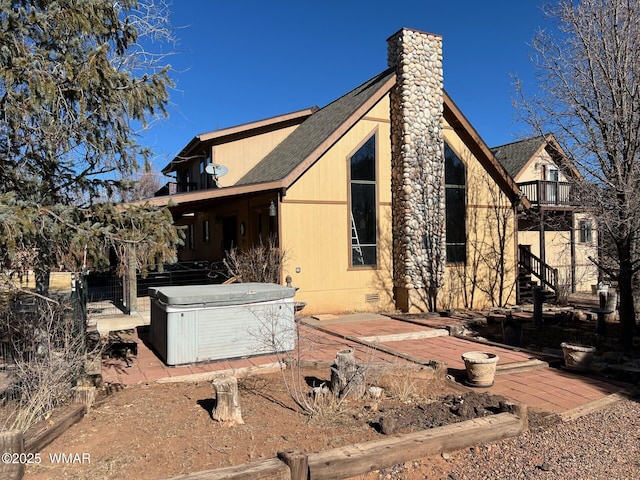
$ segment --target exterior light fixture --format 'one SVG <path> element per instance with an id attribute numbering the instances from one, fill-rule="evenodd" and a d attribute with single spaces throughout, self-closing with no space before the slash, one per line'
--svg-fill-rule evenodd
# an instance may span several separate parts
<path id="1" fill-rule="evenodd" d="M 271 200 L 269 208 L 269 216 L 272 217 L 276 217 L 277 213 L 277 209 L 275 204 L 273 200 Z"/>

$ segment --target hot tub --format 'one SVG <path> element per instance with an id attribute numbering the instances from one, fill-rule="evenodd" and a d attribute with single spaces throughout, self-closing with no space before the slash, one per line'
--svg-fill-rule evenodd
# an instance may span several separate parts
<path id="1" fill-rule="evenodd" d="M 149 341 L 167 365 L 174 366 L 214 360 L 234 358 L 293 350 L 295 341 L 294 304 L 295 289 L 275 284 L 255 283 L 238 283 L 226 285 L 172 286 L 149 289 L 152 302 Z"/>

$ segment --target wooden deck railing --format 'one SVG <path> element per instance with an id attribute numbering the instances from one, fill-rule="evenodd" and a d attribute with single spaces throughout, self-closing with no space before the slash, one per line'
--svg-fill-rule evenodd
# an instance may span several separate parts
<path id="1" fill-rule="evenodd" d="M 538 257 L 531 253 L 528 249 L 521 245 L 518 246 L 519 255 L 518 262 L 519 266 L 538 278 L 543 285 L 548 287 L 557 293 L 558 287 L 558 269 L 550 266 L 543 261 Z"/>
<path id="2" fill-rule="evenodd" d="M 518 186 L 522 192 L 533 205 L 544 205 L 571 206 L 578 204 L 575 198 L 575 192 L 573 187 L 569 182 L 546 181 L 537 180 L 533 181 L 518 183 Z"/>

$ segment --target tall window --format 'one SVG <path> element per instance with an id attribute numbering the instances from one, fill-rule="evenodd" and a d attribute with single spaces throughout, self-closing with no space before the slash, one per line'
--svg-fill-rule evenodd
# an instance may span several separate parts
<path id="1" fill-rule="evenodd" d="M 580 238 L 580 243 L 592 243 L 592 224 L 590 220 L 582 220 L 579 222 Z"/>
<path id="2" fill-rule="evenodd" d="M 209 242 L 210 238 L 210 224 L 208 219 L 207 219 L 203 221 L 203 242 Z"/>
<path id="3" fill-rule="evenodd" d="M 349 164 L 350 168 L 351 246 L 351 266 L 377 266 L 377 219 L 376 196 L 376 138 L 374 134 L 366 141 L 350 159 Z"/>
<path id="4" fill-rule="evenodd" d="M 195 250 L 195 228 L 193 223 L 192 223 L 188 225 L 188 239 L 189 249 L 191 250 Z"/>
<path id="5" fill-rule="evenodd" d="M 205 189 L 206 187 L 206 179 L 207 175 L 205 171 L 206 164 L 206 160 L 201 160 L 199 164 L 199 189 Z"/>
<path id="6" fill-rule="evenodd" d="M 445 196 L 446 208 L 445 212 L 446 220 L 446 259 L 447 263 L 466 263 L 466 200 L 465 196 L 466 186 L 466 176 L 465 165 L 450 147 L 445 142 Z"/>

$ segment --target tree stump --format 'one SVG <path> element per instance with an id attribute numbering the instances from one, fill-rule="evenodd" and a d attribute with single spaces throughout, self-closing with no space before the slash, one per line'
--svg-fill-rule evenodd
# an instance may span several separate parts
<path id="1" fill-rule="evenodd" d="M 237 423 L 238 424 L 244 424 L 241 413 L 238 390 L 237 381 L 236 377 L 221 377 L 213 380 L 213 384 L 216 395 L 216 406 L 213 415 L 213 419 L 217 421 Z"/>
<path id="2" fill-rule="evenodd" d="M 91 407 L 95 401 L 96 393 L 96 386 L 77 386 L 72 388 L 72 403 L 77 404 L 84 404 L 88 412 Z"/>
<path id="3" fill-rule="evenodd" d="M 0 461 L 0 478 L 8 480 L 22 480 L 25 471 L 24 462 L 21 462 L 18 456 L 25 452 L 25 445 L 23 432 L 18 430 L 4 431 L 0 433 L 0 452 L 4 454 L 2 463 Z"/>
<path id="4" fill-rule="evenodd" d="M 356 364 L 355 355 L 353 349 L 345 349 L 337 352 L 334 363 L 331 367 L 331 390 L 337 397 L 342 398 L 351 395 L 358 398 L 364 396 L 366 387 L 365 380 L 364 369 Z"/>

